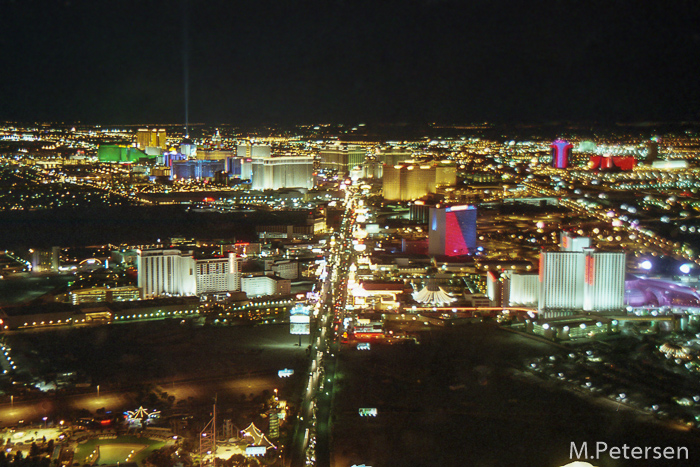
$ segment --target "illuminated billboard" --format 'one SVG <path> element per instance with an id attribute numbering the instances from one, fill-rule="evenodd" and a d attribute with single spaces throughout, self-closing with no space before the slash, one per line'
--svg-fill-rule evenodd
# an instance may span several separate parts
<path id="1" fill-rule="evenodd" d="M 246 448 L 245 455 L 248 456 L 252 456 L 256 457 L 259 456 L 263 456 L 266 454 L 267 448 L 264 446 L 249 446 L 247 447 Z"/>
<path id="2" fill-rule="evenodd" d="M 310 316 L 311 308 L 297 303 L 290 311 L 290 334 L 297 335 L 310 335 Z"/>
<path id="3" fill-rule="evenodd" d="M 290 317 L 290 334 L 299 335 L 310 335 L 310 317 L 302 315 L 294 315 Z"/>
<path id="4" fill-rule="evenodd" d="M 376 408 L 359 408 L 358 411 L 360 416 L 363 417 L 376 417 L 378 412 Z"/>

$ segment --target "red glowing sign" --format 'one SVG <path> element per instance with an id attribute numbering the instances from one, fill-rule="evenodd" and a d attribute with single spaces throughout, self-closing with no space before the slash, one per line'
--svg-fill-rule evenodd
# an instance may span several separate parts
<path id="1" fill-rule="evenodd" d="M 599 169 L 603 170 L 616 168 L 627 171 L 632 169 L 637 165 L 637 161 L 634 157 L 630 156 L 615 157 L 611 156 L 592 156 L 590 159 L 589 166 L 593 169 Z"/>
<path id="2" fill-rule="evenodd" d="M 585 275 L 584 280 L 586 284 L 590 285 L 594 285 L 595 279 L 595 261 L 594 257 L 590 256 L 586 256 L 585 261 Z"/>

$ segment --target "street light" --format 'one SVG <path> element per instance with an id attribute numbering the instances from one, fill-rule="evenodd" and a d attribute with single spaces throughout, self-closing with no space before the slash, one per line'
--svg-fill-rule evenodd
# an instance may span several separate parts
<path id="1" fill-rule="evenodd" d="M 101 386 L 97 385 L 97 397 L 99 397 L 100 393 L 100 387 Z"/>
<path id="2" fill-rule="evenodd" d="M 45 424 L 45 430 L 47 427 L 47 418 L 49 417 L 43 417 L 43 420 Z"/>

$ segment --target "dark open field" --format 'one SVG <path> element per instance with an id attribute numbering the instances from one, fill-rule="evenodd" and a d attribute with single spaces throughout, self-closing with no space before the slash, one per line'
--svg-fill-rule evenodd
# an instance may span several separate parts
<path id="1" fill-rule="evenodd" d="M 130 206 L 75 210 L 63 209 L 32 211 L 10 211 L 0 212 L 0 223 L 3 227 L 3 235 L 0 241 L 0 249 L 50 247 L 56 245 L 66 247 L 104 244 L 109 243 L 145 244 L 175 236 L 206 238 L 222 238 L 249 241 L 255 238 L 254 225 L 286 223 L 299 219 L 299 212 L 274 212 L 270 211 L 217 213 L 188 211 L 181 205 L 160 206 Z"/>
<path id="2" fill-rule="evenodd" d="M 696 466 L 700 455 L 700 436 L 696 433 L 682 432 L 625 409 L 617 410 L 615 405 L 600 399 L 584 398 L 518 373 L 525 359 L 557 352 L 553 347 L 518 335 L 505 332 L 487 324 L 475 324 L 426 334 L 420 345 L 410 346 L 373 346 L 370 351 L 343 350 L 339 364 L 338 390 L 335 395 L 334 450 L 336 465 L 364 464 L 375 466 L 491 466 L 556 467 L 568 464 L 571 443 L 603 441 L 612 446 L 687 446 L 690 454 L 689 461 L 637 460 L 620 460 L 602 459 L 591 462 L 598 467 L 627 466 Z M 359 407 L 378 407 L 378 417 L 359 417 Z"/>
<path id="3" fill-rule="evenodd" d="M 298 366 L 305 358 L 305 348 L 297 347 L 298 337 L 289 335 L 289 325 L 241 326 L 195 326 L 193 321 L 170 320 L 123 324 L 95 327 L 69 328 L 48 331 L 12 333 L 8 338 L 20 370 L 28 370 L 36 374 L 78 371 L 92 378 L 96 384 L 121 384 L 131 381 L 165 381 L 230 375 L 242 373 L 275 372 L 281 368 Z"/>

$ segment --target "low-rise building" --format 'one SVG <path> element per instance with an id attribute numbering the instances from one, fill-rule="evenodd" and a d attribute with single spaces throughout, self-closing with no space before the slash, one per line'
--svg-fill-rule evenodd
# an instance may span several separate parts
<path id="1" fill-rule="evenodd" d="M 291 281 L 287 279 L 283 279 L 278 276 L 266 275 L 250 275 L 241 278 L 241 290 L 246 293 L 248 297 L 266 296 L 283 295 L 287 295 L 291 293 Z"/>
<path id="2" fill-rule="evenodd" d="M 71 301 L 75 306 L 82 303 L 110 302 L 117 301 L 131 301 L 140 299 L 140 292 L 139 288 L 131 286 L 109 288 L 107 287 L 96 287 L 85 289 L 70 291 Z"/>

